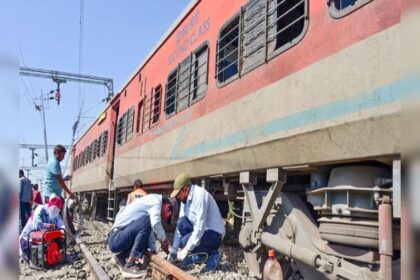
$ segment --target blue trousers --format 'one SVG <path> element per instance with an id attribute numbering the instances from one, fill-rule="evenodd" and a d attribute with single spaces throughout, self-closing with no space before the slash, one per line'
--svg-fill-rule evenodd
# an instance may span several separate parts
<path id="1" fill-rule="evenodd" d="M 21 202 L 21 201 L 19 202 L 20 208 L 20 231 L 24 228 L 31 214 L 31 206 L 29 202 Z"/>
<path id="2" fill-rule="evenodd" d="M 114 253 L 118 253 L 126 257 L 131 256 L 137 258 L 142 258 L 144 254 L 148 247 L 148 242 L 151 231 L 151 227 L 150 218 L 147 214 L 138 219 L 131 222 L 131 223 L 124 227 L 116 229 L 112 229 L 109 235 L 108 239 L 108 243 L 110 250 Z"/>
<path id="3" fill-rule="evenodd" d="M 211 230 L 206 230 L 203 235 L 198 244 L 193 250 L 192 253 L 201 253 L 203 252 L 211 255 L 214 251 L 219 249 L 222 243 L 222 238 L 221 234 L 215 231 Z M 182 217 L 177 221 L 177 226 L 182 238 L 181 241 L 181 248 L 185 247 L 192 233 L 194 228 L 191 222 L 186 217 Z"/>

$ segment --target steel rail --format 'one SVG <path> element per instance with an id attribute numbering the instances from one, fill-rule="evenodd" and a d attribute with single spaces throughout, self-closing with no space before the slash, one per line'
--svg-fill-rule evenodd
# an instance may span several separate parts
<path id="1" fill-rule="evenodd" d="M 173 279 L 182 280 L 197 280 L 197 278 L 182 270 L 168 261 L 162 258 L 157 255 L 153 255 L 149 254 L 148 256 L 152 259 L 150 264 L 153 270 L 151 275 L 155 275 L 153 279 L 159 279 L 161 274 L 164 278 L 162 279 L 167 279 L 168 276 L 172 276 Z"/>
<path id="2" fill-rule="evenodd" d="M 76 238 L 76 242 L 78 245 L 80 249 L 82 254 L 86 260 L 90 267 L 94 277 L 98 280 L 110 280 L 109 276 L 107 274 L 91 253 L 87 247 L 85 243 L 78 238 Z"/>

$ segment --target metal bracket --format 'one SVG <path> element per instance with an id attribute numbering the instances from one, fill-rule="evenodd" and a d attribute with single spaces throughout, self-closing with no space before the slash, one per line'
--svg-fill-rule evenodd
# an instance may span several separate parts
<path id="1" fill-rule="evenodd" d="M 287 177 L 286 172 L 280 170 L 276 168 L 277 169 L 267 169 L 267 181 L 271 181 L 272 183 L 266 196 L 262 203 L 261 207 L 258 207 L 254 189 L 253 184 L 249 183 L 250 176 L 250 172 L 241 172 L 240 177 L 240 181 L 242 184 L 245 196 L 245 199 L 249 206 L 249 207 L 253 221 L 253 232 L 258 232 L 262 227 L 266 221 L 266 219 L 270 212 L 276 200 L 278 195 L 281 191 L 283 187 L 286 182 Z"/>
<path id="2" fill-rule="evenodd" d="M 209 190 L 210 183 L 210 179 L 208 178 L 202 178 L 201 181 L 201 187 L 202 187 L 207 190 Z"/>
<path id="3" fill-rule="evenodd" d="M 223 186 L 224 194 L 225 196 L 229 196 L 229 183 L 227 179 L 225 177 L 223 180 Z"/>

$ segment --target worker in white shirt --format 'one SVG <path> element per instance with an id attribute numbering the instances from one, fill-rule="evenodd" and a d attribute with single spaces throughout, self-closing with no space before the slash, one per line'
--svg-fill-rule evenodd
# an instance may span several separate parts
<path id="1" fill-rule="evenodd" d="M 160 242 L 162 250 L 168 253 L 168 242 L 162 225 L 162 221 L 170 223 L 173 212 L 177 207 L 177 203 L 175 199 L 167 199 L 158 194 L 149 194 L 140 198 L 136 199 L 125 207 L 123 211 L 119 213 L 111 230 L 108 237 L 108 244 L 111 251 L 117 254 L 115 257 L 123 277 L 131 278 L 132 277 L 138 277 L 145 268 L 144 262 L 143 258 L 148 247 L 150 247 L 149 240 L 152 230 Z"/>
<path id="2" fill-rule="evenodd" d="M 187 266 L 199 261 L 197 253 L 206 253 L 208 256 L 206 267 L 207 271 L 214 271 L 219 263 L 221 257 L 221 253 L 220 249 L 225 231 L 224 224 L 218 207 L 215 200 L 210 193 L 203 188 L 191 183 L 190 175 L 182 173 L 175 179 L 173 192 L 171 193 L 171 197 L 175 197 L 182 202 L 181 205 L 179 218 L 171 250 L 167 260 L 173 260 L 177 259 Z M 178 248 L 183 248 L 179 253 Z"/>

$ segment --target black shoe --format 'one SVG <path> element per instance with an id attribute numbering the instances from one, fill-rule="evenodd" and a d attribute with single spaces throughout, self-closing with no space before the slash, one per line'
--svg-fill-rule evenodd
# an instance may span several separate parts
<path id="1" fill-rule="evenodd" d="M 126 266 L 120 267 L 120 269 L 121 273 L 123 278 L 136 278 L 141 276 L 144 274 L 145 266 L 141 265 L 138 265 L 133 262 L 129 262 L 124 265 Z"/>

